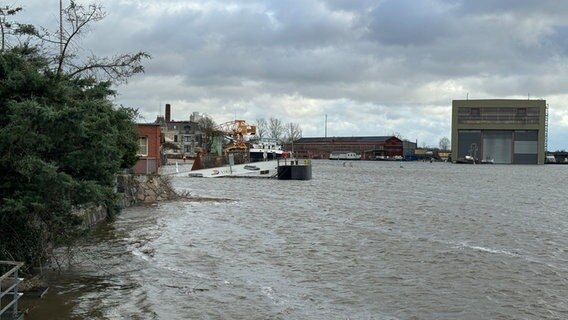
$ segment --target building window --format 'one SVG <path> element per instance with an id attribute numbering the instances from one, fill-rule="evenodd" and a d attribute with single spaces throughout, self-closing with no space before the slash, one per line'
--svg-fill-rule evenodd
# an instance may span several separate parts
<path id="1" fill-rule="evenodd" d="M 176 135 L 174 135 L 174 142 L 178 142 L 178 136 Z"/>
<path id="2" fill-rule="evenodd" d="M 146 137 L 139 137 L 138 150 L 138 155 L 145 156 L 149 155 L 148 154 L 148 138 Z"/>
<path id="3" fill-rule="evenodd" d="M 525 108 L 517 108 L 517 116 L 523 116 L 523 117 L 527 115 L 527 109 Z"/>
<path id="4" fill-rule="evenodd" d="M 471 108 L 470 110 L 470 114 L 472 117 L 476 116 L 480 116 L 480 108 Z"/>

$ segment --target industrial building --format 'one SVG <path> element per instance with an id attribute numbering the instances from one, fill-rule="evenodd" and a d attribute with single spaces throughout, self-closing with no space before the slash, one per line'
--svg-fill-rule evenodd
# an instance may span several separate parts
<path id="1" fill-rule="evenodd" d="M 399 158 L 409 158 L 414 155 L 415 143 L 405 140 L 404 141 L 395 136 L 365 136 L 361 137 L 323 137 L 301 138 L 292 144 L 285 145 L 288 150 L 293 150 L 296 155 L 301 157 L 318 158 L 327 159 L 332 152 L 337 151 L 345 151 L 354 152 L 361 155 L 361 159 L 366 160 L 388 159 Z"/>
<path id="2" fill-rule="evenodd" d="M 547 122 L 548 112 L 545 100 L 523 100 L 501 99 L 491 99 L 489 100 L 453 100 L 452 105 L 452 161 L 460 162 L 466 159 L 474 159 L 474 161 L 502 164 L 544 164 L 547 134 Z"/>
<path id="3" fill-rule="evenodd" d="M 165 116 L 158 116 L 155 123 L 160 125 L 164 142 L 175 146 L 175 148 L 167 148 L 163 151 L 167 158 L 172 158 L 195 157 L 197 149 L 202 146 L 204 138 L 204 133 L 200 130 L 198 122 L 201 118 L 200 114 L 196 112 L 190 115 L 189 121 L 185 120 L 181 121 L 176 121 L 171 118 L 171 104 L 165 104 Z"/>

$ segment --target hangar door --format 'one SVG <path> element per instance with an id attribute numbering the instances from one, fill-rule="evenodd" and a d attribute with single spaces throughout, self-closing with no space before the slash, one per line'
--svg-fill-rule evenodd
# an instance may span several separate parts
<path id="1" fill-rule="evenodd" d="M 485 160 L 491 159 L 497 164 L 512 164 L 512 141 L 513 131 L 483 131 L 483 149 L 482 155 Z"/>
<path id="2" fill-rule="evenodd" d="M 480 130 L 458 130 L 458 151 L 457 155 L 458 159 L 463 158 L 466 156 L 471 156 L 479 159 L 480 152 L 481 132 Z"/>
<path id="3" fill-rule="evenodd" d="M 534 130 L 526 131 L 519 131 L 514 132 L 514 164 L 538 164 L 538 131 Z"/>

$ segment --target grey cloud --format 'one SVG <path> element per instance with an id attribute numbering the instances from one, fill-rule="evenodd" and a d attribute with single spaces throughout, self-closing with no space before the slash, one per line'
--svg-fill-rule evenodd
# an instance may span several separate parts
<path id="1" fill-rule="evenodd" d="M 543 40 L 543 44 L 555 52 L 562 56 L 568 56 L 568 23 L 565 24 L 553 26 L 550 34 Z"/>
<path id="2" fill-rule="evenodd" d="M 355 1 L 351 0 L 325 0 L 321 2 L 323 2 L 326 6 L 332 10 L 339 10 L 343 11 L 360 13 L 373 8 L 377 6 L 381 2 L 377 0 L 359 0 Z"/>
<path id="3" fill-rule="evenodd" d="M 119 103 L 140 107 L 150 118 L 166 102 L 173 103 L 178 119 L 183 112 L 198 111 L 232 118 L 235 111 L 252 120 L 273 115 L 300 123 L 306 136 L 323 134 L 323 115 L 327 112 L 336 124 L 334 135 L 368 135 L 398 132 L 410 139 L 429 140 L 434 146 L 440 137 L 449 135 L 450 115 L 439 110 L 448 110 L 452 99 L 471 98 L 496 98 L 521 97 L 530 92 L 532 96 L 562 101 L 568 79 L 564 74 L 568 44 L 568 8 L 563 1 L 549 0 L 379 0 L 270 0 L 266 1 L 246 0 L 193 1 L 177 0 L 145 1 L 101 0 L 109 13 L 109 17 L 95 26 L 83 45 L 101 55 L 142 50 L 154 56 L 146 65 L 146 74 L 135 77 L 128 86 L 119 87 Z M 25 0 L 30 10 L 25 22 L 55 20 L 57 9 L 39 0 Z M 302 112 L 294 110 L 294 103 L 314 105 L 309 110 Z M 565 125 L 551 117 L 551 127 Z"/>
<path id="4" fill-rule="evenodd" d="M 457 12 L 466 15 L 497 15 L 502 14 L 523 16 L 532 15 L 540 15 L 544 14 L 556 16 L 557 15 L 565 15 L 568 9 L 564 1 L 550 0 L 541 0 L 537 1 L 531 0 L 477 0 L 473 1 L 465 0 L 441 0 L 450 5 L 455 5 Z"/>
<path id="5" fill-rule="evenodd" d="M 389 45 L 403 45 L 401 46 L 430 44 L 440 38 L 447 36 L 450 32 L 450 25 L 447 20 L 449 16 L 445 9 L 430 5 L 435 3 L 430 1 L 394 0 L 387 0 L 372 10 L 370 16 L 371 20 L 369 28 L 370 36 L 384 44 Z"/>
<path id="6" fill-rule="evenodd" d="M 349 36 L 349 22 L 328 14 L 323 6 L 316 1 L 287 1 L 285 2 L 274 2 L 272 6 L 245 6 L 229 10 L 221 8 L 204 12 L 198 12 L 187 10 L 166 14 L 157 21 L 149 22 L 148 32 L 140 33 L 140 38 L 149 42 L 166 42 L 174 47 L 181 46 L 194 49 L 213 45 L 220 45 L 228 49 L 243 47 L 280 47 L 311 48 L 325 46 L 344 40 Z"/>

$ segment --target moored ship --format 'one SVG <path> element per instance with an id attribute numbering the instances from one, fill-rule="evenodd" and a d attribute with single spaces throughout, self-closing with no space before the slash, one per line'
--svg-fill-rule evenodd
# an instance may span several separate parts
<path id="1" fill-rule="evenodd" d="M 275 160 L 283 158 L 290 158 L 290 152 L 284 150 L 281 143 L 277 139 L 263 138 L 262 139 L 254 140 L 249 141 L 249 151 L 250 161 L 254 162 L 271 160 Z"/>
<path id="2" fill-rule="evenodd" d="M 346 151 L 332 151 L 329 157 L 330 160 L 359 160 L 361 159 L 361 155 L 354 152 Z"/>

